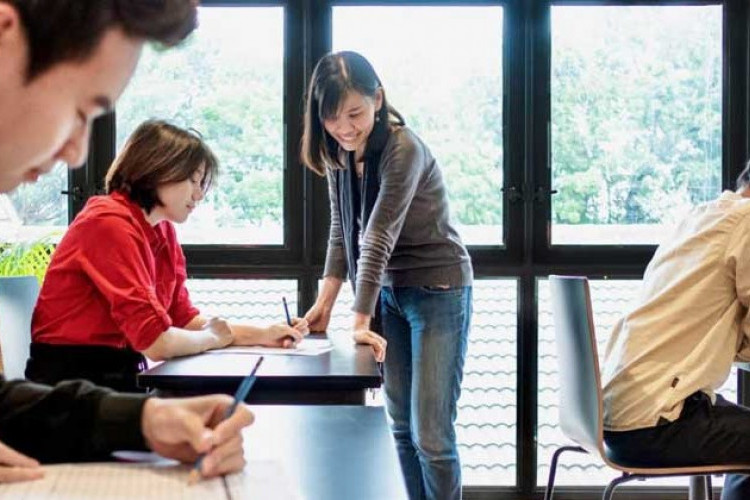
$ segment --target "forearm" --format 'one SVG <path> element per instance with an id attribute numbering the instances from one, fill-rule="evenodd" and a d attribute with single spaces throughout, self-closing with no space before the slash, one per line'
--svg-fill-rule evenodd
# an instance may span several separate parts
<path id="1" fill-rule="evenodd" d="M 197 330 L 189 330 L 181 328 L 170 327 L 158 337 L 156 341 L 147 349 L 141 352 L 154 361 L 159 361 L 175 357 L 199 353 L 211 349 L 221 347 L 220 341 L 211 331 L 203 329 Z"/>
<path id="2" fill-rule="evenodd" d="M 353 330 L 369 330 L 371 318 L 371 316 L 363 313 L 355 312 L 354 317 Z"/>
<path id="3" fill-rule="evenodd" d="M 267 328 L 244 324 L 230 324 L 234 337 L 233 345 L 268 345 L 269 341 L 267 332 Z"/>
<path id="4" fill-rule="evenodd" d="M 52 387 L 24 381 L 5 382 L 0 376 L 0 440 L 19 451 L 43 462 L 106 460 L 112 451 L 123 449 L 146 450 L 140 426 L 141 416 L 146 395 L 122 394 L 95 386 L 87 381 L 67 381 Z"/>
<path id="5" fill-rule="evenodd" d="M 316 304 L 330 311 L 335 303 L 343 281 L 337 277 L 331 276 L 326 276 L 323 281 L 323 285 L 320 290 L 316 300 Z"/>

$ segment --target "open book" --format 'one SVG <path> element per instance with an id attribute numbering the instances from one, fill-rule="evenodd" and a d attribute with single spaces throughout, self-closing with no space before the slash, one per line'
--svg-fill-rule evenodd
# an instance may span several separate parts
<path id="1" fill-rule="evenodd" d="M 281 463 L 270 461 L 249 461 L 242 472 L 215 479 L 204 480 L 194 485 L 188 485 L 189 466 L 166 462 L 150 464 L 100 463 L 76 464 L 65 464 L 45 466 L 45 477 L 41 480 L 18 483 L 0 484 L 0 497 L 19 500 L 44 499 L 84 500 L 89 499 L 174 499 L 197 500 L 216 499 L 239 500 L 297 500 L 302 498 L 298 492 L 292 490 L 293 481 L 289 480 Z"/>

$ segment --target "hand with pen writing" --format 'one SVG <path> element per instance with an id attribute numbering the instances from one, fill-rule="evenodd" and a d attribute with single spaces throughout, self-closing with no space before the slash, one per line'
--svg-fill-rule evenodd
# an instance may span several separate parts
<path id="1" fill-rule="evenodd" d="M 28 481 L 43 478 L 44 472 L 38 461 L 34 459 L 22 454 L 1 442 L 0 443 L 0 483 Z"/>
<path id="2" fill-rule="evenodd" d="M 308 322 L 303 318 L 291 318 L 292 327 L 285 323 L 274 324 L 266 328 L 263 345 L 274 347 L 293 348 L 309 333 Z"/>
<path id="3" fill-rule="evenodd" d="M 143 435 L 148 447 L 160 455 L 187 463 L 193 463 L 200 454 L 205 454 L 200 470 L 202 477 L 213 477 L 241 470 L 245 464 L 242 435 L 241 430 L 252 423 L 255 417 L 245 405 L 240 404 L 229 418 L 224 419 L 225 413 L 233 403 L 233 398 L 226 395 L 212 395 L 199 397 L 166 399 L 156 398 L 149 398 L 144 405 L 141 422 Z"/>

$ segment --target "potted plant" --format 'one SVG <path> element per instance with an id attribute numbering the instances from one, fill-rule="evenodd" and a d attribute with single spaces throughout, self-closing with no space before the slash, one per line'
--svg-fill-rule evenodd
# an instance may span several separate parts
<path id="1" fill-rule="evenodd" d="M 35 240 L 6 243 L 0 244 L 0 276 L 24 276 L 31 275 L 37 277 L 41 286 L 45 274 L 50 262 L 51 255 L 55 248 L 53 235 L 50 234 Z"/>

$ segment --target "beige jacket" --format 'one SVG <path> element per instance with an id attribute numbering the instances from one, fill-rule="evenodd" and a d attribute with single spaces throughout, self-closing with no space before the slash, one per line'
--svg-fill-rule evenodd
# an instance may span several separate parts
<path id="1" fill-rule="evenodd" d="M 727 190 L 716 200 L 694 208 L 656 252 L 645 273 L 641 292 L 632 310 L 616 324 L 608 344 L 602 371 L 605 430 L 622 431 L 655 426 L 661 417 L 671 421 L 680 415 L 684 398 L 699 390 L 715 399 L 714 391 L 724 383 L 735 360 L 750 361 L 750 319 L 747 314 L 750 301 L 750 200 Z"/>

